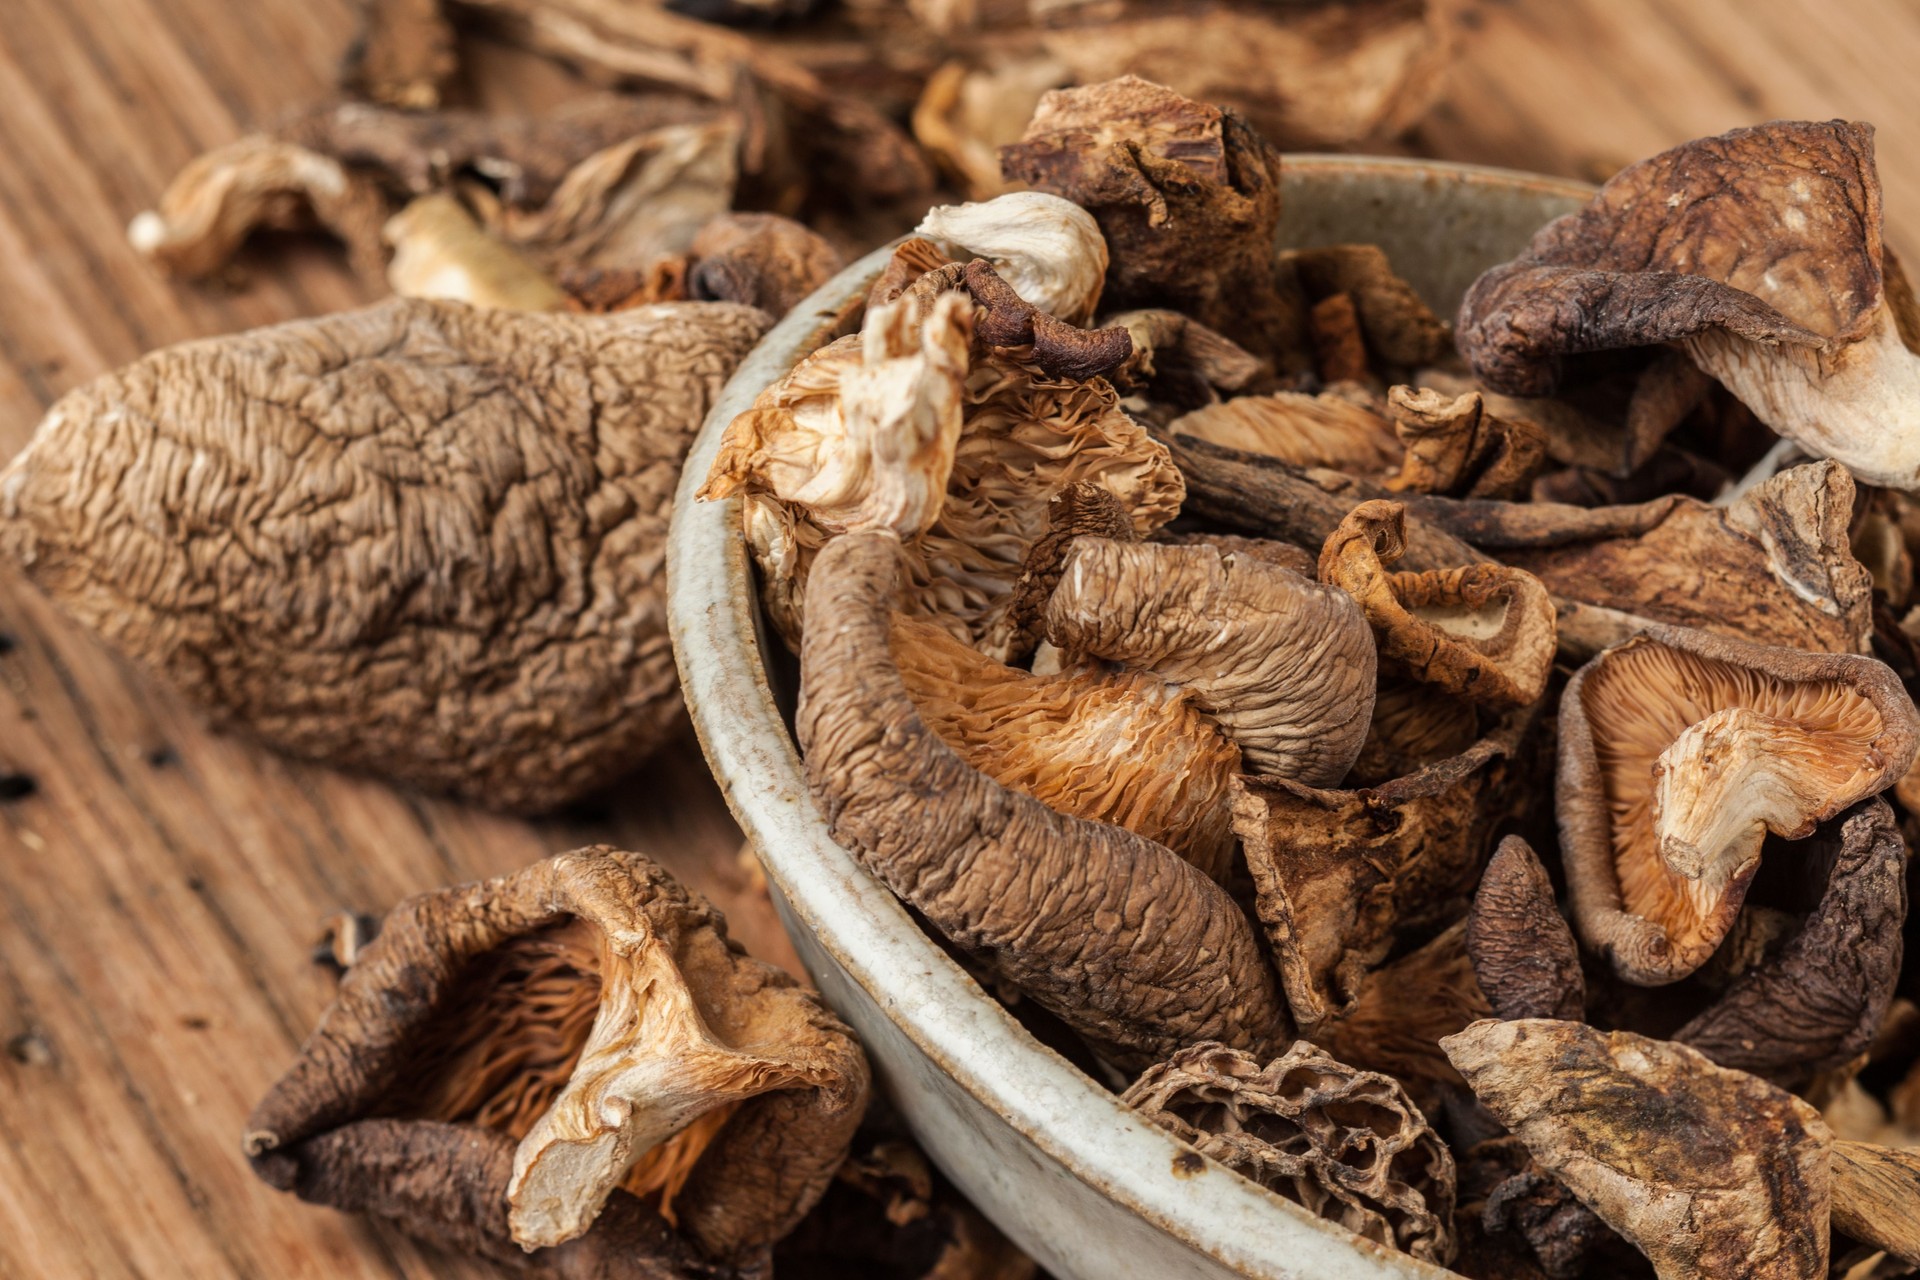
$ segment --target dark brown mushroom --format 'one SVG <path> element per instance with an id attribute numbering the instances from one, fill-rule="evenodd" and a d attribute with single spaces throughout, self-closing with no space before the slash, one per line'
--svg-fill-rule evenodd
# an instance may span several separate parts
<path id="1" fill-rule="evenodd" d="M 641 856 L 600 847 L 557 856 L 505 877 L 408 899 L 360 953 L 298 1059 L 250 1116 L 245 1150 L 263 1180 L 306 1197 L 388 1217 L 426 1237 L 511 1262 L 523 1247 L 556 1246 L 550 1275 L 655 1276 L 688 1255 L 653 1215 L 675 1224 L 695 1251 L 715 1263 L 752 1263 L 821 1195 L 847 1148 L 866 1101 L 868 1069 L 853 1036 L 806 988 L 728 941 L 721 916 Z M 572 1271 L 567 1258 L 600 1260 Z"/>
<path id="2" fill-rule="evenodd" d="M 1216 1039 L 1268 1059 L 1290 1036 L 1291 1025 L 1245 917 L 1222 889 L 1167 848 L 1120 828 L 1062 815 L 979 774 L 930 729 L 913 704 L 888 651 L 889 616 L 899 595 L 901 542 L 890 533 L 857 530 L 832 539 L 817 556 L 808 588 L 807 615 L 833 624 L 808 627 L 802 651 L 802 692 L 796 727 L 812 792 L 838 839 L 950 940 L 1079 1032 L 1117 1064 L 1143 1066 L 1200 1039 Z"/>
<path id="3" fill-rule="evenodd" d="M 1285 252 L 1280 257 L 1280 271 L 1296 273 L 1308 300 L 1315 303 L 1332 298 L 1348 298 L 1367 351 L 1386 365 L 1404 368 L 1424 366 L 1451 352 L 1452 342 L 1447 325 L 1438 318 L 1407 282 L 1393 271 L 1383 250 L 1372 244 L 1345 244 Z"/>
<path id="4" fill-rule="evenodd" d="M 1570 682 L 1561 703 L 1558 814 L 1572 910 L 1582 939 L 1627 981 L 1645 986 L 1674 982 L 1697 969 L 1723 940 L 1744 899 L 1767 833 L 1801 840 L 1827 817 L 1893 784 L 1914 761 L 1920 716 L 1892 671 L 1873 659 L 1847 654 L 1816 654 L 1680 628 L 1655 627 L 1590 661 Z"/>
<path id="5" fill-rule="evenodd" d="M 1482 877 L 1466 923 L 1465 947 L 1477 982 L 1495 1016 L 1502 1019 L 1541 1018 L 1579 1021 L 1584 1008 L 1585 986 L 1573 933 L 1559 912 L 1547 872 L 1524 839 L 1510 834 L 1502 840 Z"/>
<path id="6" fill-rule="evenodd" d="M 836 273 L 841 265 L 839 254 L 820 236 L 794 220 L 767 213 L 728 213 L 707 222 L 694 237 L 688 252 L 693 264 L 687 274 L 687 295 L 694 300 L 735 302 L 759 308 L 775 316 L 783 316 Z"/>

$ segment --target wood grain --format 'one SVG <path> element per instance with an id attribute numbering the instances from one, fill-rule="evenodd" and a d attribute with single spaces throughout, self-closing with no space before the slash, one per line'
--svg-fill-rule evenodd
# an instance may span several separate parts
<path id="1" fill-rule="evenodd" d="M 16 576 L 0 571 L 0 1277 L 482 1277 L 492 1269 L 432 1254 L 386 1229 L 299 1204 L 258 1184 L 238 1154 L 241 1121 L 330 997 L 331 980 L 308 959 L 321 919 L 341 907 L 379 911 L 410 891 L 504 871 L 593 839 L 647 851 L 727 908 L 737 933 L 758 955 L 790 955 L 735 855 L 739 840 L 688 734 L 596 811 L 529 825 L 282 760 L 242 740 L 209 734 L 177 700 L 65 622 Z M 161 344 L 359 304 L 372 296 L 325 247 L 285 241 L 243 259 L 240 288 L 182 288 L 155 275 L 126 248 L 122 228 L 192 156 L 325 92 L 352 25 L 351 0 L 9 0 L 0 39 L 0 456 L 21 448 L 45 407 L 65 389 Z M 1464 48 L 1451 92 L 1413 141 L 1428 154 L 1592 177 L 1689 137 L 1772 116 L 1843 116 L 1877 121 L 1892 240 L 1920 246 L 1920 7 L 1908 0 L 1525 0 L 1465 0 L 1454 13 Z M 467 96 L 487 106 L 536 110 L 575 89 L 565 72 L 483 43 L 468 47 Z"/>

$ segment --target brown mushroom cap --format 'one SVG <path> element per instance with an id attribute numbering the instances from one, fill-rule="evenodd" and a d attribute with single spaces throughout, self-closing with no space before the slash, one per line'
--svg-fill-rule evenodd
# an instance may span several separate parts
<path id="1" fill-rule="evenodd" d="M 1062 814 L 1121 826 L 1171 848 L 1217 881 L 1226 879 L 1234 847 L 1229 803 L 1231 778 L 1241 770 L 1240 752 L 1185 694 L 1148 673 L 1087 670 L 1039 677 L 999 664 L 927 621 L 895 616 L 890 650 L 911 698 L 924 721 L 971 766 L 1005 786 L 1038 799 Z"/>
<path id="2" fill-rule="evenodd" d="M 1573 934 L 1558 909 L 1547 872 L 1523 837 L 1508 835 L 1501 842 L 1482 877 L 1466 925 L 1465 945 L 1476 980 L 1495 1016 L 1504 1019 L 1534 1018 L 1581 1019 L 1586 989 Z"/>
<path id="3" fill-rule="evenodd" d="M 1451 1226 L 1456 1176 L 1451 1154 L 1397 1081 L 1387 1075 L 1355 1069 L 1300 1039 L 1284 1055 L 1262 1065 L 1258 1059 L 1216 1043 L 1197 1044 L 1146 1070 L 1122 1096 L 1122 1100 L 1205 1155 L 1368 1239 L 1443 1266 L 1454 1254 Z"/>
<path id="4" fill-rule="evenodd" d="M 1488 411 L 1478 391 L 1451 396 L 1435 390 L 1396 385 L 1388 391 L 1388 407 L 1405 454 L 1399 473 L 1385 481 L 1388 490 L 1444 494 L 1468 498 L 1509 499 L 1524 496 L 1546 458 L 1546 432 L 1526 419 L 1505 419 Z"/>
<path id="5" fill-rule="evenodd" d="M 1695 1050 L 1622 1031 L 1604 1032 L 1578 1023 L 1533 1019 L 1480 1022 L 1443 1042 L 1448 1054 L 1483 1104 L 1523 1141 L 1536 1160 L 1646 1254 L 1663 1280 L 1723 1275 L 1814 1280 L 1827 1275 L 1830 1176 L 1827 1128 L 1812 1106 L 1754 1077 L 1716 1066 Z"/>
<path id="6" fill-rule="evenodd" d="M 836 273 L 842 264 L 839 253 L 823 238 L 804 225 L 776 214 L 727 212 L 706 222 L 694 237 L 687 253 L 693 261 L 687 280 L 688 295 L 695 300 L 734 302 L 759 308 L 775 316 L 783 316 Z"/>
<path id="7" fill-rule="evenodd" d="M 1799 840 L 1829 816 L 1893 784 L 1913 762 L 1920 717 L 1893 672 L 1875 660 L 1847 654 L 1815 654 L 1679 628 L 1655 627 L 1587 663 L 1569 684 L 1562 701 L 1558 809 L 1572 906 L 1582 939 L 1631 983 L 1656 985 L 1677 980 L 1700 966 L 1724 938 L 1743 900 L 1767 832 Z"/>
<path id="8" fill-rule="evenodd" d="M 1553 391 L 1567 355 L 1676 341 L 1774 430 L 1846 465 L 1864 480 L 1907 489 L 1920 483 L 1920 453 L 1910 407 L 1920 398 L 1920 359 L 1904 348 L 1883 284 L 1880 190 L 1869 125 L 1838 121 L 1776 122 L 1696 140 L 1628 168 L 1607 183 L 1587 207 L 1544 227 L 1521 257 L 1482 276 L 1466 295 L 1459 318 L 1459 345 L 1481 379 L 1498 391 L 1539 396 Z"/>
<path id="9" fill-rule="evenodd" d="M 748 1259 L 790 1228 L 826 1187 L 865 1108 L 866 1062 L 850 1032 L 796 981 L 728 942 L 721 917 L 640 855 L 593 847 L 549 859 L 512 875 L 408 899 L 359 955 L 297 1060 L 250 1116 L 245 1148 L 258 1174 L 276 1187 L 333 1193 L 440 1239 L 450 1230 L 499 1254 L 512 1242 L 550 1246 L 588 1234 L 611 1197 L 617 1223 L 645 1211 L 624 1189 L 641 1157 L 660 1152 L 640 1184 L 678 1193 L 663 1210 L 710 1259 Z M 504 1161 L 485 1155 L 486 1184 L 441 1184 L 467 1158 L 432 1160 L 426 1152 L 455 1145 L 447 1129 L 512 1152 Z M 676 1136 L 697 1131 L 698 1144 L 670 1151 Z"/>
<path id="10" fill-rule="evenodd" d="M 1245 917 L 1220 887 L 1165 847 L 1119 827 L 1068 817 L 975 771 L 935 734 L 915 707 L 888 650 L 890 615 L 899 594 L 901 543 L 890 534 L 858 530 L 831 540 L 819 555 L 809 587 L 807 614 L 833 624 L 808 627 L 802 651 L 802 690 L 796 725 L 812 792 L 837 838 L 946 936 L 1077 1030 L 1117 1063 L 1142 1066 L 1199 1039 L 1217 1039 L 1267 1058 L 1288 1041 L 1290 1022 Z"/>
<path id="11" fill-rule="evenodd" d="M 1403 462 L 1403 451 L 1390 422 L 1367 396 L 1331 391 L 1318 395 L 1288 392 L 1236 397 L 1196 409 L 1174 420 L 1167 429 L 1174 435 L 1192 437 L 1228 447 L 1272 456 L 1301 467 L 1326 467 L 1362 475 L 1385 475 Z"/>
<path id="12" fill-rule="evenodd" d="M 1084 537 L 1074 543 L 1046 613 L 1046 639 L 1069 655 L 1090 655 L 1147 670 L 1185 691 L 1239 744 L 1251 767 L 1278 776 L 1324 786 L 1344 778 L 1363 744 L 1372 704 L 1376 661 L 1372 636 L 1352 599 L 1271 562 L 1221 553 L 1211 545 L 1130 544 Z"/>

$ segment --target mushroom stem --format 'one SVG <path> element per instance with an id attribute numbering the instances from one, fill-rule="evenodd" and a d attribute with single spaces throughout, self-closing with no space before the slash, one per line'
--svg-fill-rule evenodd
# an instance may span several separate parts
<path id="1" fill-rule="evenodd" d="M 1833 1226 L 1847 1236 L 1893 1254 L 1908 1264 L 1920 1265 L 1920 1151 L 1899 1149 L 1836 1138 L 1831 1147 L 1833 1194 L 1831 1215 Z"/>

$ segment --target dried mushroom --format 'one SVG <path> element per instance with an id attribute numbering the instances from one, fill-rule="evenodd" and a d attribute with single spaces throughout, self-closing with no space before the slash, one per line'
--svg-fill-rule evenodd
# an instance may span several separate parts
<path id="1" fill-rule="evenodd" d="M 1225 881 L 1234 849 L 1229 806 L 1230 779 L 1241 769 L 1241 753 L 1194 704 L 1193 696 L 1145 673 L 1081 670 L 1055 675 L 1031 675 L 995 662 L 931 623 L 904 617 L 893 620 L 891 653 L 920 718 L 969 765 L 1002 785 L 1037 798 L 1059 813 L 1122 826 L 1174 850 L 1217 881 Z"/>
<path id="2" fill-rule="evenodd" d="M 1103 83 L 1045 94 L 1021 142 L 1002 150 L 1006 175 L 1088 209 L 1099 224 L 1111 256 L 1105 301 L 1116 308 L 1169 306 L 1220 332 L 1259 355 L 1277 356 L 1304 348 L 1303 318 L 1295 300 L 1282 296 L 1272 258 L 1280 208 L 1280 155 L 1238 115 L 1183 98 L 1160 85 L 1128 76 Z"/>
<path id="3" fill-rule="evenodd" d="M 551 809 L 636 767 L 679 716 L 679 690 L 664 619 L 662 545 L 679 463 L 714 393 L 768 323 L 763 313 L 723 304 L 678 304 L 598 317 L 476 310 L 459 304 L 406 301 L 165 349 L 57 401 L 28 447 L 0 475 L 0 545 L 64 610 L 170 680 L 204 710 L 288 752 L 515 809 Z"/>
<path id="4" fill-rule="evenodd" d="M 1268 455 L 1299 467 L 1324 467 L 1360 475 L 1387 475 L 1402 463 L 1403 449 L 1389 420 L 1368 397 L 1332 391 L 1316 395 L 1292 392 L 1240 396 L 1204 406 L 1173 420 L 1168 432 L 1240 450 Z"/>
<path id="5" fill-rule="evenodd" d="M 1477 984 L 1488 1000 L 1493 1016 L 1504 1019 L 1549 1018 L 1579 1021 L 1584 1008 L 1585 984 L 1573 935 L 1558 909 L 1548 874 L 1524 838 L 1509 835 L 1501 841 L 1481 878 L 1466 924 L 1464 943 Z"/>
<path id="6" fill-rule="evenodd" d="M 388 221 L 382 236 L 394 249 L 387 280 L 398 296 L 462 301 L 477 306 L 539 311 L 565 308 L 568 296 L 536 266 L 510 247 L 488 235 L 453 196 L 442 193 L 418 197 Z"/>
<path id="7" fill-rule="evenodd" d="M 1920 1151 L 1904 1150 L 1837 1139 L 1832 1145 L 1832 1221 L 1835 1229 L 1854 1239 L 1887 1251 L 1908 1264 L 1920 1266 Z"/>
<path id="8" fill-rule="evenodd" d="M 779 970 L 747 957 L 726 935 L 723 918 L 640 855 L 596 847 L 548 859 L 512 875 L 415 897 L 397 907 L 345 975 L 337 996 L 289 1069 L 249 1117 L 245 1151 L 265 1182 L 303 1197 L 388 1218 L 432 1241 L 551 1275 L 662 1277 L 699 1261 L 751 1265 L 817 1201 L 846 1152 L 867 1099 L 868 1067 L 850 1032 L 809 992 Z"/>
<path id="9" fill-rule="evenodd" d="M 1393 272 L 1385 254 L 1377 245 L 1346 244 L 1286 252 L 1280 256 L 1281 270 L 1296 274 L 1308 301 L 1317 305 L 1333 298 L 1346 298 L 1367 352 L 1389 366 L 1411 368 L 1426 365 L 1450 353 L 1452 346 L 1450 331 L 1407 282 Z"/>
<path id="10" fill-rule="evenodd" d="M 1447 1090 L 1460 1090 L 1462 1081 L 1440 1048 L 1440 1040 L 1494 1013 L 1486 994 L 1480 987 L 1466 944 L 1466 921 L 1459 921 L 1420 947 L 1367 975 L 1350 1010 L 1315 1031 L 1315 1038 L 1340 1059 L 1366 1069 L 1390 1074 L 1425 1111 L 1438 1114 Z"/>
<path id="11" fill-rule="evenodd" d="M 204 277 L 224 266 L 254 229 L 299 230 L 322 227 L 346 244 L 354 268 L 367 278 L 380 278 L 386 261 L 380 233 L 389 213 L 386 202 L 372 182 L 325 155 L 262 135 L 249 135 L 195 159 L 171 182 L 155 209 L 140 213 L 129 223 L 127 235 L 133 248 L 171 273 L 186 278 Z"/>
<path id="12" fill-rule="evenodd" d="M 796 727 L 811 790 L 840 842 L 956 945 L 1053 1013 L 1118 1065 L 1141 1067 L 1198 1040 L 1216 1040 L 1268 1059 L 1289 1040 L 1291 1025 L 1245 916 L 1221 888 L 1170 850 L 1122 828 L 1065 816 L 982 775 L 937 736 L 917 710 L 888 651 L 889 616 L 899 596 L 902 543 L 891 532 L 853 531 L 832 539 L 818 555 L 808 587 L 807 614 L 832 623 L 808 627 L 802 651 L 801 698 Z"/>
<path id="13" fill-rule="evenodd" d="M 1487 412 L 1481 395 L 1471 392 L 1453 398 L 1432 390 L 1395 387 L 1389 391 L 1389 409 L 1395 421 L 1395 429 L 1406 452 L 1399 474 L 1386 480 L 1388 489 L 1472 498 L 1512 499 L 1526 493 L 1545 460 L 1546 439 L 1543 430 L 1524 420 L 1508 421 Z"/>
<path id="14" fill-rule="evenodd" d="M 1725 1275 L 1816 1279 L 1827 1275 L 1829 1203 L 1832 1187 L 1826 1126 L 1810 1105 L 1754 1077 L 1716 1066 L 1695 1050 L 1622 1031 L 1603 1032 L 1576 1022 L 1531 1019 L 1481 1022 L 1446 1040 L 1445 1049 L 1481 1101 L 1522 1141 L 1538 1163 L 1648 1256 L 1663 1280 Z"/>
<path id="15" fill-rule="evenodd" d="M 688 253 L 693 262 L 687 277 L 688 295 L 695 300 L 737 302 L 781 317 L 833 276 L 841 264 L 839 255 L 822 237 L 795 221 L 768 213 L 730 213 L 719 215 L 703 225 L 693 239 Z"/>
<path id="16" fill-rule="evenodd" d="M 1816 904 L 1777 952 L 1740 974 L 1713 1005 L 1689 1021 L 1671 1038 L 1701 1051 L 1718 1063 L 1796 1087 L 1822 1071 L 1841 1068 L 1869 1049 L 1892 1000 L 1902 961 L 1901 927 L 1907 915 L 1907 848 L 1885 800 L 1869 799 L 1816 830 L 1793 866 L 1797 878 L 1811 883 L 1802 893 Z"/>
<path id="17" fill-rule="evenodd" d="M 1529 726 L 1528 713 L 1516 711 L 1461 754 L 1375 787 L 1326 791 L 1278 778 L 1247 777 L 1235 782 L 1234 821 L 1257 892 L 1256 905 L 1290 1009 L 1305 1035 L 1313 1035 L 1324 1022 L 1352 1011 L 1368 973 L 1387 959 L 1401 931 L 1454 920 L 1466 904 L 1493 836 L 1523 797 L 1529 763 L 1518 753 Z"/>
<path id="18" fill-rule="evenodd" d="M 1343 779 L 1364 742 L 1377 664 L 1371 636 L 1353 600 L 1268 561 L 1226 554 L 1209 545 L 1168 546 L 1083 538 L 1073 543 L 1045 614 L 1045 638 L 1069 657 L 1091 656 L 1151 672 L 1184 691 L 1239 745 L 1251 768 L 1307 785 L 1329 785 Z"/>
<path id="19" fill-rule="evenodd" d="M 1123 1095 L 1121 1100 L 1203 1154 L 1369 1240 L 1441 1266 L 1451 1259 L 1455 1172 L 1451 1154 L 1392 1077 L 1347 1066 L 1303 1040 L 1263 1066 L 1259 1059 L 1217 1043 L 1198 1043 L 1147 1069 Z"/>
<path id="20" fill-rule="evenodd" d="M 1010 193 L 985 202 L 933 208 L 914 230 L 961 262 L 972 256 L 987 260 L 998 274 L 1022 299 L 1046 313 L 1075 326 L 1089 324 L 1097 312 L 1108 266 L 1108 248 L 1094 219 L 1075 203 L 1041 191 Z"/>
<path id="21" fill-rule="evenodd" d="M 1869 125 L 1838 121 L 1776 122 L 1696 140 L 1630 167 L 1609 181 L 1585 208 L 1546 226 L 1519 258 L 1480 277 L 1461 306 L 1460 349 L 1489 387 L 1512 394 L 1539 395 L 1554 391 L 1568 357 L 1612 349 L 1675 342 L 1777 432 L 1845 465 L 1864 481 L 1900 488 L 1920 487 L 1920 432 L 1913 429 L 1912 405 L 1920 400 L 1920 356 L 1906 349 L 1884 284 L 1881 194 Z"/>
<path id="22" fill-rule="evenodd" d="M 1725 937 L 1744 899 L 1768 833 L 1798 841 L 1841 810 L 1892 785 L 1914 761 L 1920 716 L 1892 671 L 1871 658 L 1770 647 L 1683 628 L 1655 627 L 1592 660 L 1570 681 L 1561 703 L 1558 815 L 1573 914 L 1583 941 L 1630 983 L 1659 986 L 1698 969 Z"/>
<path id="23" fill-rule="evenodd" d="M 413 110 L 429 109 L 438 106 L 442 89 L 458 68 L 454 31 L 442 12 L 440 0 L 362 0 L 362 27 L 344 58 L 341 77 L 344 89 L 398 108 Z"/>

